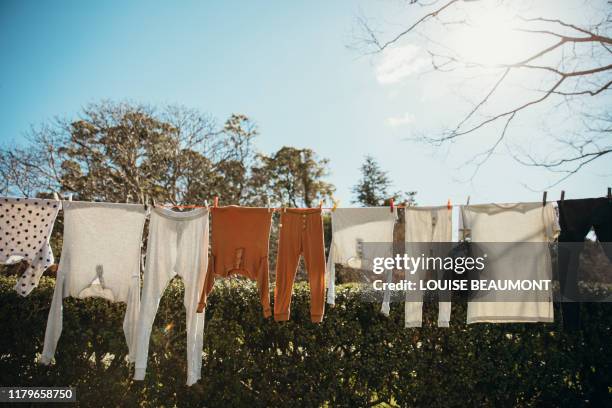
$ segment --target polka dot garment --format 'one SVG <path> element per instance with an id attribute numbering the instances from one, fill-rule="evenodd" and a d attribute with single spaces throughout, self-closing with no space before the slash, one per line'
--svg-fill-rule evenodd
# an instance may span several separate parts
<path id="1" fill-rule="evenodd" d="M 25 272 L 18 280 L 15 289 L 21 296 L 26 296 L 38 285 L 40 278 L 45 270 L 55 262 L 49 243 L 50 235 L 56 218 L 60 208 L 60 202 L 53 200 L 16 198 L 0 197 L 0 262 L 7 265 L 26 260 L 29 264 Z"/>

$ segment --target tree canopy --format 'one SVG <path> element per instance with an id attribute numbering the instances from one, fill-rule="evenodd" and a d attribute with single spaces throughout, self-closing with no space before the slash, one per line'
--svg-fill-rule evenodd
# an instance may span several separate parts
<path id="1" fill-rule="evenodd" d="M 54 193 L 74 193 L 78 199 L 117 202 L 144 202 L 148 199 L 161 203 L 176 204 L 199 203 L 218 195 L 224 203 L 248 205 L 263 204 L 268 196 L 278 204 L 311 206 L 317 200 L 330 197 L 334 190 L 333 186 L 322 179 L 328 175 L 327 160 L 318 158 L 312 150 L 284 147 L 269 156 L 255 151 L 254 140 L 258 133 L 252 121 L 244 115 L 234 114 L 219 125 L 214 118 L 197 110 L 179 106 L 152 107 L 147 105 L 122 102 L 103 101 L 85 106 L 76 119 L 55 119 L 34 127 L 27 134 L 28 144 L 0 149 L 0 174 L 3 180 L 2 193 L 29 196 Z"/>
<path id="2" fill-rule="evenodd" d="M 275 203 L 280 205 L 312 207 L 318 205 L 318 201 L 323 201 L 331 198 L 335 189 L 333 185 L 324 181 L 323 178 L 329 175 L 328 159 L 319 159 L 316 153 L 310 149 L 301 149 L 284 146 L 274 154 L 269 156 L 263 155 L 258 155 L 258 165 L 253 169 L 255 186 L 265 194 Z"/>

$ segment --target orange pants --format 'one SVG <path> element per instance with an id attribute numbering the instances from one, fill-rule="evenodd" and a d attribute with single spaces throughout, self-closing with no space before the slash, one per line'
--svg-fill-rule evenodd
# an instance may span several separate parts
<path id="1" fill-rule="evenodd" d="M 289 319 L 292 290 L 300 255 L 304 256 L 305 266 L 307 271 L 311 294 L 311 300 L 310 309 L 312 322 L 321 322 L 324 314 L 325 280 L 325 262 L 323 228 L 321 213 L 321 209 L 285 209 L 281 214 L 279 243 L 276 267 L 276 280 L 274 304 L 274 318 L 278 321 L 285 321 Z"/>

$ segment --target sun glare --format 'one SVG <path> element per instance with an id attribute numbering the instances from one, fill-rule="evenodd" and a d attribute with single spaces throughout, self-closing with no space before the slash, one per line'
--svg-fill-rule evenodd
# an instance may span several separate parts
<path id="1" fill-rule="evenodd" d="M 513 62 L 521 57 L 522 45 L 522 35 L 516 30 L 517 26 L 516 15 L 509 7 L 502 5 L 497 2 L 476 2 L 472 4 L 468 3 L 465 12 L 465 23 L 456 25 L 452 33 L 453 48 L 458 52 L 462 60 L 489 66 Z"/>

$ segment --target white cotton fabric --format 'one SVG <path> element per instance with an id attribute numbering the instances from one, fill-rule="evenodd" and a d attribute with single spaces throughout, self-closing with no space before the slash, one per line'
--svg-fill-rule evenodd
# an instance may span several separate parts
<path id="1" fill-rule="evenodd" d="M 390 257 L 393 253 L 393 230 L 396 217 L 396 209 L 392 210 L 388 207 L 375 207 L 373 208 L 338 208 L 331 213 L 332 225 L 332 240 L 327 262 L 327 272 L 326 281 L 328 286 L 327 297 L 327 304 L 335 304 L 335 264 L 340 264 L 346 267 L 359 268 L 366 264 L 366 261 L 371 260 L 375 257 Z M 375 244 L 390 244 L 388 245 L 375 245 L 367 247 L 376 250 L 376 254 L 364 254 L 364 243 Z"/>
<path id="2" fill-rule="evenodd" d="M 517 278 L 517 274 L 527 273 L 531 280 L 552 279 L 552 265 L 548 245 L 533 246 L 527 251 L 518 248 L 494 246 L 486 243 L 507 242 L 536 242 L 546 243 L 554 240 L 559 229 L 552 203 L 544 205 L 540 202 L 530 203 L 496 204 L 461 206 L 460 227 L 464 236 L 470 239 L 479 250 L 488 255 L 485 269 L 488 279 L 512 280 Z M 554 322 L 552 293 L 542 295 L 535 292 L 533 301 L 493 301 L 495 293 L 486 291 L 481 299 L 491 301 L 469 301 L 467 311 L 467 323 L 490 322 L 494 323 L 513 322 Z"/>
<path id="3" fill-rule="evenodd" d="M 142 234 L 146 216 L 144 206 L 132 204 L 95 203 L 63 201 L 64 217 L 64 242 L 51 307 L 48 318 L 41 362 L 48 365 L 53 358 L 62 329 L 62 302 L 65 297 L 81 298 L 90 296 L 101 297 L 117 302 L 123 302 L 127 304 L 123 327 L 129 351 L 129 360 L 134 362 L 135 354 L 136 324 L 140 307 L 140 267 Z"/>
<path id="4" fill-rule="evenodd" d="M 24 260 L 28 263 L 28 267 L 18 280 L 14 288 L 21 296 L 27 296 L 37 286 L 44 271 L 54 263 L 54 257 L 49 242 L 56 217 L 61 206 L 60 201 L 54 200 L 0 197 L 0 263 L 7 265 L 15 264 Z"/>
<path id="5" fill-rule="evenodd" d="M 184 284 L 184 305 L 186 309 L 187 329 L 187 385 L 192 385 L 201 378 L 202 356 L 205 314 L 196 312 L 200 294 L 203 288 L 208 259 L 209 224 L 208 217 L 208 209 L 201 209 L 180 213 L 168 209 L 156 208 L 151 213 L 142 299 L 137 334 L 136 362 L 134 380 L 143 380 L 145 375 L 149 344 L 152 327 L 161 297 L 171 279 L 176 275 L 180 276 Z"/>
<path id="6" fill-rule="evenodd" d="M 405 252 L 409 257 L 430 256 L 437 256 L 444 257 L 448 254 L 434 253 L 436 248 L 442 247 L 427 244 L 432 243 L 450 242 L 452 238 L 452 210 L 445 206 L 437 206 L 435 207 L 406 207 L 405 212 Z M 422 301 L 405 301 L 405 327 L 422 327 Z M 438 327 L 448 327 L 451 313 L 451 302 L 439 301 Z M 390 310 L 387 291 L 381 310 L 383 314 L 388 315 Z M 414 281 L 416 277 L 406 270 L 405 279 Z M 423 297 L 423 292 L 414 292 L 409 297 L 418 296 Z M 442 271 L 437 271 L 438 278 Z"/>

